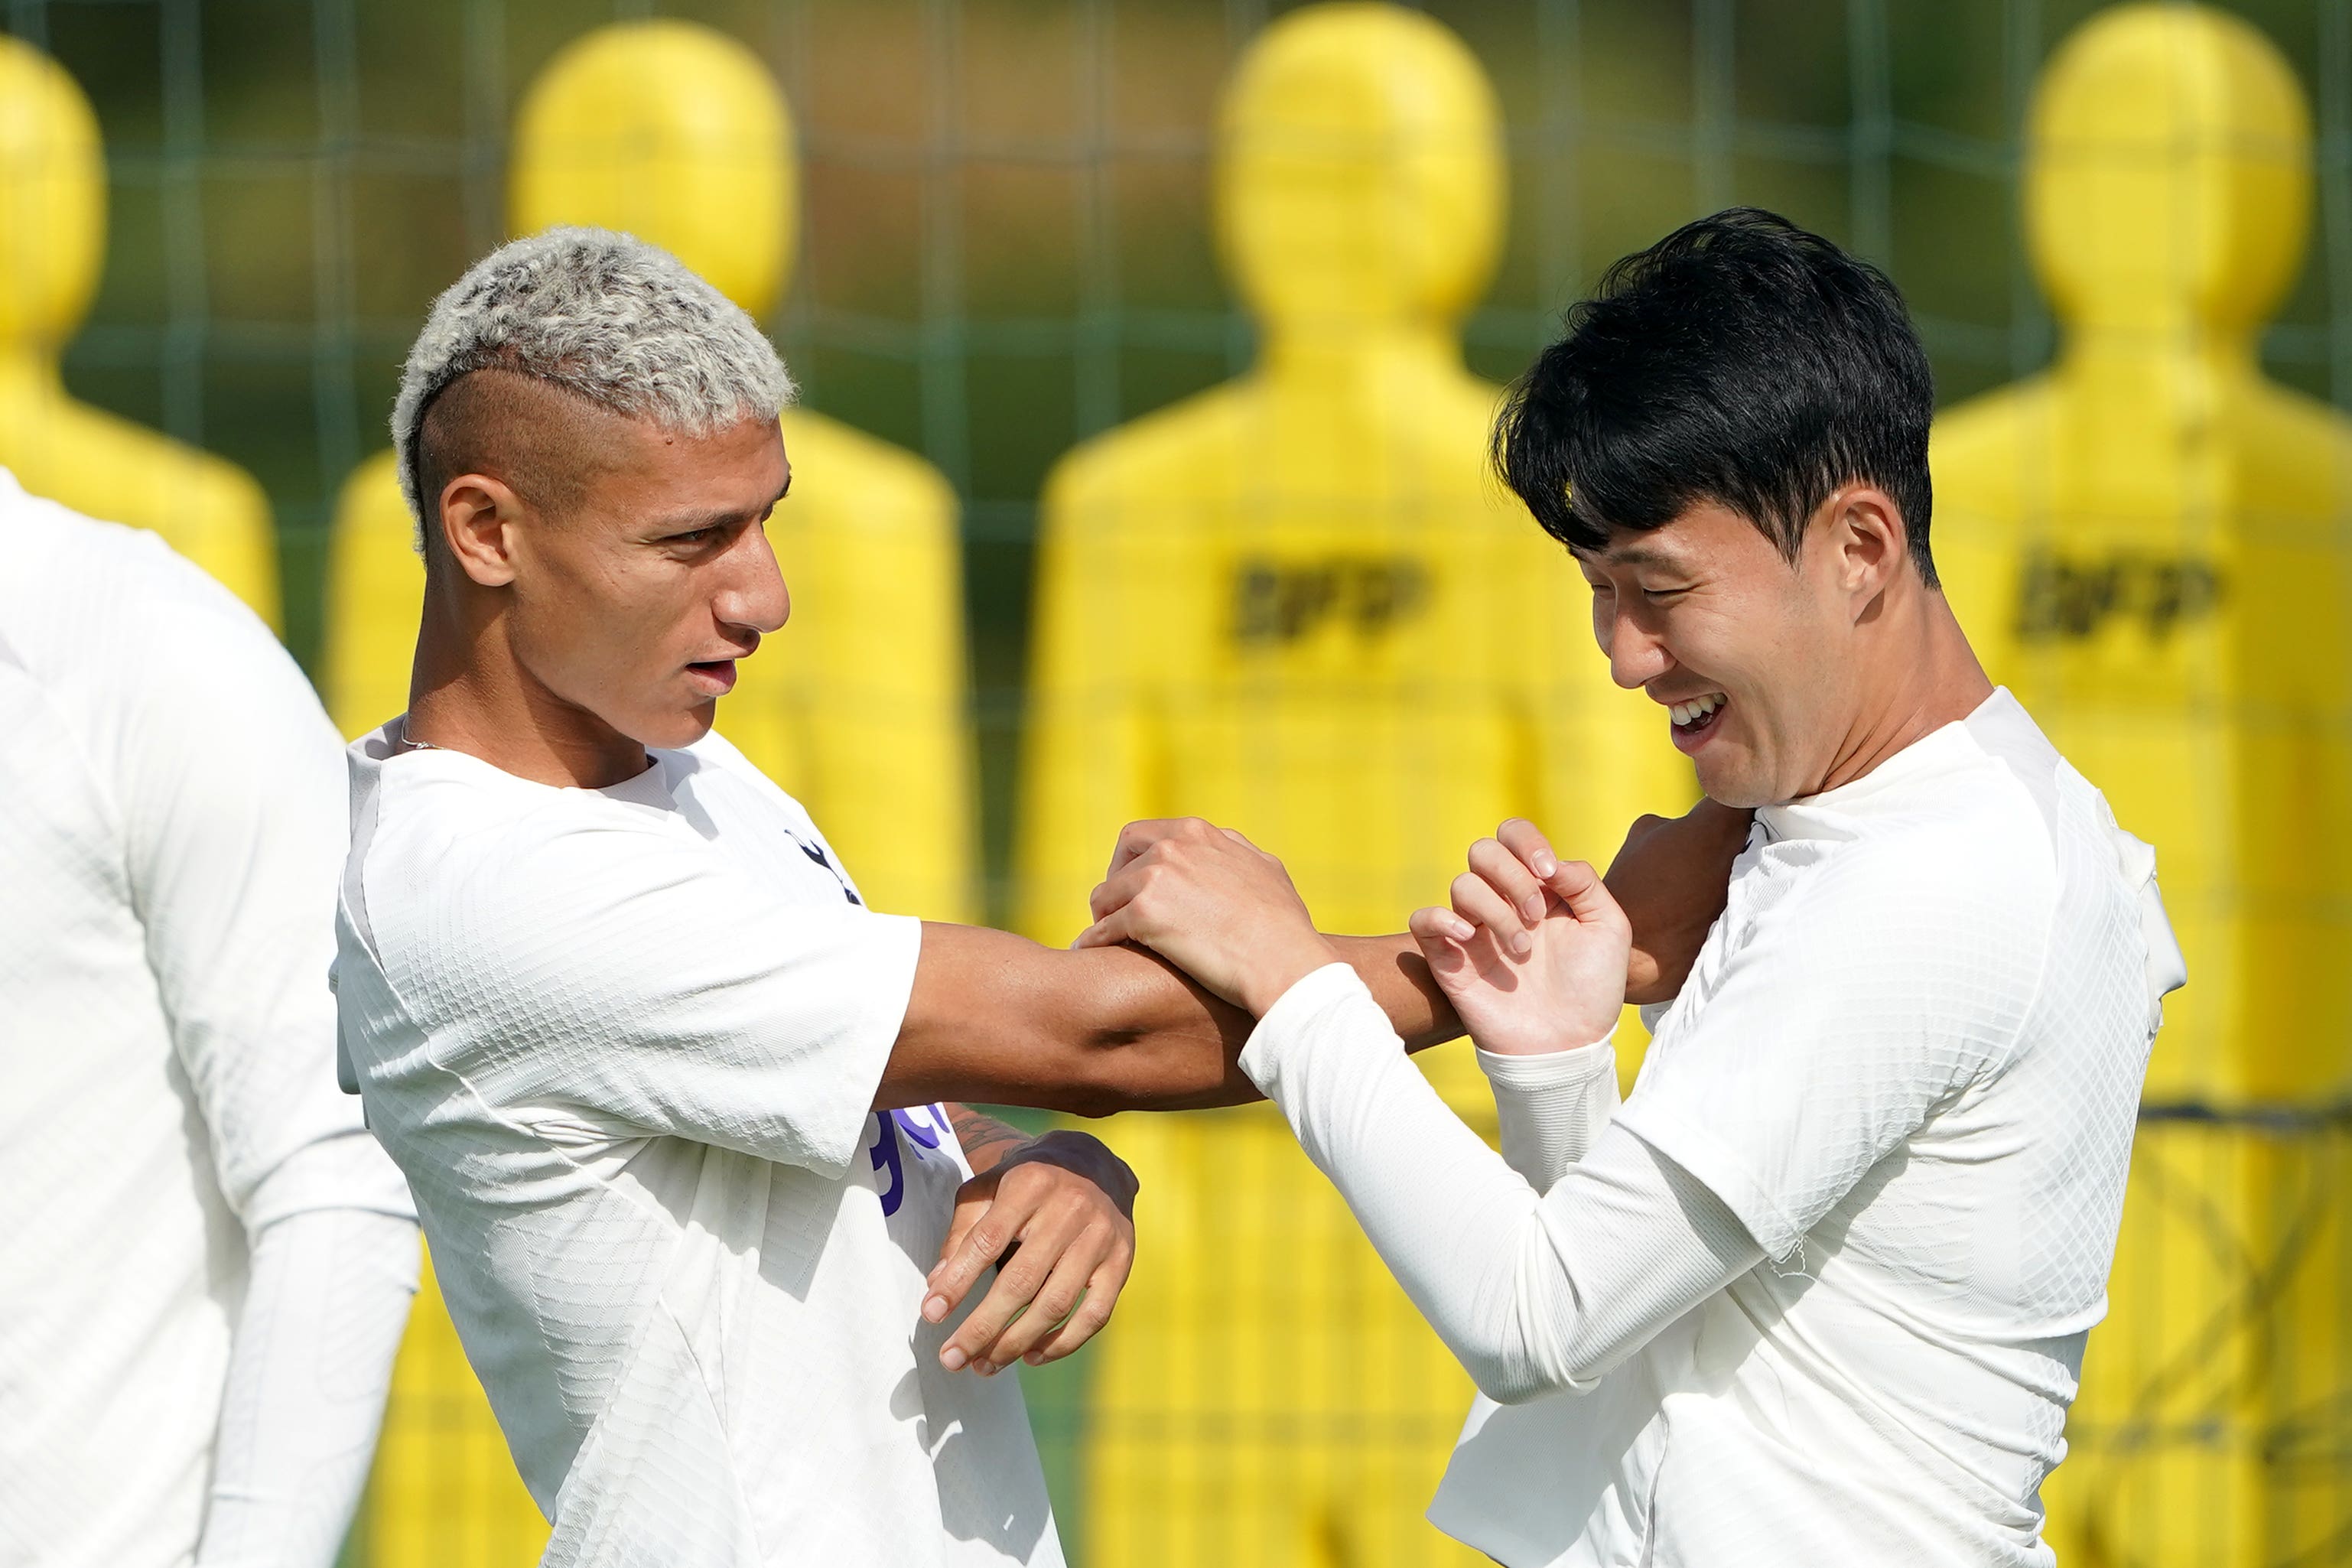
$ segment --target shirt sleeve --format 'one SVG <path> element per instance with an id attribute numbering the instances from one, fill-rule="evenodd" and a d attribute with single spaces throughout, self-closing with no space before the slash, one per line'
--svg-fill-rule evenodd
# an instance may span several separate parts
<path id="1" fill-rule="evenodd" d="M 418 1283 L 420 1253 L 416 1227 L 404 1220 L 348 1209 L 304 1213 L 268 1228 L 257 1244 L 231 1352 L 197 1568 L 331 1568 L 344 1541 L 373 1457 L 388 1395 L 393 1365 Z"/>
<path id="2" fill-rule="evenodd" d="M 791 902 L 774 895 L 709 842 L 664 824 L 588 821 L 546 825 L 471 869 L 443 919 L 405 944 L 411 955 L 391 976 L 404 996 L 425 998 L 442 1062 L 504 1113 L 538 1107 L 586 1111 L 646 1134 L 677 1136 L 833 1174 L 844 1169 L 861 1145 L 880 1079 L 904 1018 L 920 945 L 920 921 L 852 906 Z"/>
<path id="3" fill-rule="evenodd" d="M 1620 1106 L 1612 1032 L 1600 1041 L 1568 1050 L 1532 1055 L 1507 1055 L 1477 1050 L 1477 1061 L 1488 1079 L 1496 1100 L 1504 1162 L 1543 1194 L 1590 1151 Z"/>
<path id="4" fill-rule="evenodd" d="M 1284 1110 L 1308 1157 L 1328 1176 L 1415 1305 L 1488 1396 L 1509 1405 L 1559 1391 L 1587 1389 L 1682 1314 L 1761 1260 L 1754 1241 L 1720 1203 L 1653 1149 L 1612 1127 L 1542 1195 L 1449 1110 L 1409 1059 L 1383 1014 L 1351 969 L 1333 964 L 1300 981 L 1262 1018 L 1240 1060 L 1244 1072 Z"/>
<path id="5" fill-rule="evenodd" d="M 2037 989 L 2055 896 L 2055 868 L 1957 837 L 1944 845 L 1840 846 L 1804 868 L 1768 867 L 1767 873 L 1798 879 L 1726 946 L 1720 972 L 1691 1009 L 1669 1016 L 1617 1121 L 1716 1194 L 1773 1259 L 1795 1256 L 1805 1235 L 1945 1101 L 2008 1061 Z"/>
<path id="6" fill-rule="evenodd" d="M 336 1007 L 327 977 L 334 954 L 334 895 L 348 841 L 348 803 L 341 744 L 306 679 L 262 624 L 207 580 L 145 602 L 135 629 L 137 677 L 109 683 L 121 700 L 90 721 L 100 730 L 132 894 L 178 1061 L 205 1124 L 217 1184 L 249 1235 L 297 1212 L 348 1206 L 413 1219 L 406 1184 L 362 1126 L 357 1101 L 339 1091 L 334 1072 Z"/>

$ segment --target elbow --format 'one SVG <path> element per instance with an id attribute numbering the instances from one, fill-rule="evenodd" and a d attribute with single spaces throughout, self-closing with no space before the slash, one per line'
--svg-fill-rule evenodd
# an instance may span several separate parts
<path id="1" fill-rule="evenodd" d="M 1588 1393 L 1622 1357 L 1595 1352 L 1602 1347 L 1562 1346 L 1478 1347 L 1473 1350 L 1457 1347 L 1457 1356 L 1481 1394 L 1499 1405 L 1521 1405 L 1558 1394 Z"/>
<path id="2" fill-rule="evenodd" d="M 1473 1372 L 1473 1378 L 1481 1394 L 1497 1405 L 1508 1406 L 1524 1405 L 1560 1393 L 1581 1392 L 1590 1385 L 1570 1380 L 1552 1380 L 1523 1369 L 1495 1367 Z"/>
<path id="3" fill-rule="evenodd" d="M 1499 1355 L 1459 1358 L 1480 1393 L 1496 1405 L 1510 1406 L 1525 1405 L 1561 1391 L 1568 1385 L 1549 1379 L 1526 1358 Z"/>

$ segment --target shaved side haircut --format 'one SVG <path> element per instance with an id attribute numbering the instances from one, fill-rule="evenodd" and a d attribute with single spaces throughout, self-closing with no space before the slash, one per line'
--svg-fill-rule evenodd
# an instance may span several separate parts
<path id="1" fill-rule="evenodd" d="M 472 371 L 454 381 L 426 406 L 417 432 L 415 496 L 429 503 L 457 476 L 475 472 L 499 479 L 539 512 L 557 516 L 572 509 L 604 464 L 595 426 L 612 414 L 549 383 L 509 370 L 493 367 Z M 429 564 L 436 557 L 431 541 L 437 532 L 420 516 L 420 545 Z"/>
<path id="2" fill-rule="evenodd" d="M 405 363 L 391 424 L 400 479 L 416 525 L 415 546 L 425 552 L 430 508 L 449 480 L 470 470 L 493 473 L 534 506 L 559 511 L 579 495 L 598 458 L 593 427 L 602 416 L 650 420 L 666 431 L 699 437 L 749 419 L 775 418 L 795 392 L 781 359 L 748 314 L 667 252 L 628 235 L 595 228 L 560 227 L 509 244 L 485 257 L 438 299 Z"/>

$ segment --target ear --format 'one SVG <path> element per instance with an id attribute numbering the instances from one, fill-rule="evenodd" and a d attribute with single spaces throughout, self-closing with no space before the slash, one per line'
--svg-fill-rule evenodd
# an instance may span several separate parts
<path id="1" fill-rule="evenodd" d="M 1874 486 L 1853 485 L 1841 488 L 1827 502 L 1830 542 L 1838 583 L 1858 616 L 1888 587 L 1907 560 L 1906 537 L 1900 512 L 1891 497 Z"/>
<path id="2" fill-rule="evenodd" d="M 513 528 L 522 520 L 522 502 L 502 480 L 471 472 L 450 479 L 439 495 L 441 533 L 452 559 L 469 579 L 480 586 L 496 587 L 510 584 L 515 575 Z"/>

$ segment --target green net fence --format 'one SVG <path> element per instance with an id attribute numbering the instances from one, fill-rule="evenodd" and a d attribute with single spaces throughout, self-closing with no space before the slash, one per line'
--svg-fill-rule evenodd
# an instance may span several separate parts
<path id="1" fill-rule="evenodd" d="M 79 395 L 233 458 L 269 491 L 285 562 L 289 643 L 307 660 L 319 646 L 324 531 L 337 487 L 381 437 L 400 358 L 430 297 L 502 236 L 506 135 L 520 89 L 558 47 L 601 23 L 657 14 L 698 17 L 745 39 L 772 63 L 802 125 L 807 195 L 802 258 L 773 331 L 814 405 L 927 455 L 961 494 L 995 908 L 1002 908 L 1034 497 L 1046 468 L 1076 441 L 1228 376 L 1249 363 L 1254 331 L 1220 281 L 1206 215 L 1210 124 L 1216 88 L 1240 47 L 1279 8 L 1242 3 L 616 5 L 285 0 L 9 0 L 8 30 L 56 55 L 92 95 L 106 134 L 112 233 L 96 304 L 64 362 Z M 1528 0 L 1427 8 L 1468 39 L 1492 75 L 1510 126 L 1511 217 L 1504 265 L 1464 334 L 1474 369 L 1507 380 L 1602 265 L 1690 216 L 1739 201 L 1778 209 L 1888 266 L 1911 300 L 1948 403 L 2046 363 L 2053 328 L 2018 239 L 2014 183 L 2020 116 L 2042 58 L 2094 4 L 1648 4 Z M 2281 2 L 2242 8 L 2294 60 L 2320 119 L 2322 244 L 2262 344 L 2270 373 L 2324 397 L 2352 396 L 2352 219 L 2344 176 L 2352 102 L 2343 6 Z"/>
<path id="2" fill-rule="evenodd" d="M 92 308 L 62 362 L 75 396 L 228 458 L 259 479 L 275 515 L 289 645 L 314 669 L 326 641 L 328 529 L 342 485 L 383 437 L 400 361 L 432 296 L 504 236 L 511 117 L 527 85 L 562 45 L 604 24 L 661 16 L 698 19 L 749 45 L 772 69 L 799 127 L 802 218 L 789 289 L 769 324 L 814 409 L 926 457 L 960 500 L 984 911 L 1003 922 L 1016 907 L 1013 840 L 1040 486 L 1073 446 L 1246 371 L 1258 338 L 1220 268 L 1210 207 L 1214 106 L 1239 53 L 1287 7 L 1247 0 L 770 0 L 665 5 L 507 0 L 5 0 L 6 29 L 60 60 L 92 100 L 105 135 L 110 230 Z M 2058 336 L 2019 224 L 2021 129 L 2032 88 L 2056 44 L 2099 8 L 2086 0 L 1470 0 L 1423 7 L 1465 40 L 1495 86 L 1506 123 L 1509 195 L 1502 260 L 1461 333 L 1471 369 L 1507 381 L 1555 331 L 1559 310 L 1616 258 L 1692 216 L 1738 202 L 1774 208 L 1886 266 L 1912 303 L 1948 406 L 2044 369 Z M 2118 1281 L 2153 1299 L 2197 1279 L 2138 1383 L 2076 1433 L 2078 1547 L 2097 1562 L 2352 1563 L 2352 1394 L 2341 1348 L 2352 1260 L 2341 1211 L 2347 1138 L 2341 1077 L 2289 1092 L 2170 1095 L 2145 1124 L 2130 1224 L 2152 1227 Z M 2289 60 L 2315 117 L 2316 193 L 2310 256 L 2258 340 L 2264 374 L 2322 402 L 2352 408 L 2352 0 L 2276 0 L 2236 6 Z M 1032 1405 L 1074 1557 L 1087 1541 L 1087 1443 L 1102 1418 L 1084 1359 L 1032 1383 Z M 2154 1451 L 2229 1454 L 2232 1477 L 2147 1546 L 2145 1495 L 2137 1465 Z M 1286 1562 L 1422 1562 L 1438 1548 L 1308 1529 Z M 445 1506 L 463 1512 L 467 1483 L 454 1469 Z"/>
<path id="3" fill-rule="evenodd" d="M 803 258 L 774 331 L 814 405 L 927 455 L 963 496 L 992 866 L 1003 866 L 1034 500 L 1045 468 L 1076 440 L 1229 375 L 1249 362 L 1253 331 L 1219 280 L 1206 215 L 1210 118 L 1219 80 L 1267 5 L 1021 3 L 660 6 L 728 29 L 771 59 L 802 123 L 808 192 Z M 654 14 L 653 6 L 236 0 L 10 0 L 9 30 L 56 55 L 92 95 L 107 136 L 112 233 L 98 301 L 65 362 L 80 395 L 231 458 L 260 478 L 273 500 L 286 567 L 289 641 L 301 657 L 317 648 L 323 531 L 336 488 L 380 438 L 399 360 L 431 295 L 503 235 L 504 144 L 516 96 L 557 47 L 604 21 Z M 1534 0 L 1431 8 L 1477 48 L 1502 97 L 1511 135 L 1512 210 L 1505 264 L 1465 333 L 1472 365 L 1493 378 L 1515 373 L 1598 268 L 1687 216 L 1739 200 L 1774 207 L 1889 265 L 1914 304 L 1948 401 L 2032 371 L 2049 358 L 2052 327 L 2018 241 L 2013 184 L 2018 121 L 2038 65 L 2092 5 L 1648 4 Z M 2245 10 L 2296 61 L 2321 116 L 2323 246 L 2263 345 L 2272 373 L 2325 396 L 2352 383 L 2352 329 L 2335 306 L 2352 283 L 2342 175 L 2351 104 L 2339 7 L 2284 3 Z"/>

